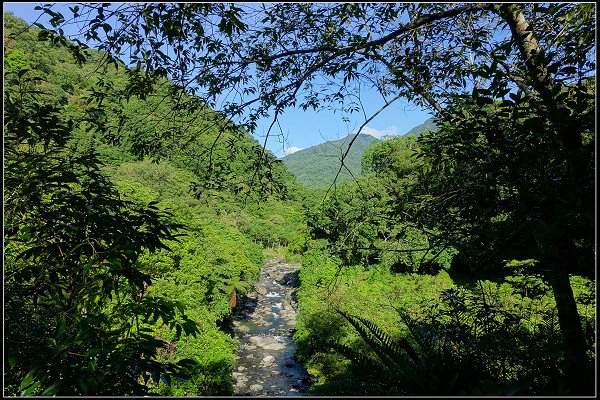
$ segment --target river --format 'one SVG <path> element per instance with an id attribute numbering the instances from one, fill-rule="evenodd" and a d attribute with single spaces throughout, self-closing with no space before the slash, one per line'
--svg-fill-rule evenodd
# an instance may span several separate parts
<path id="1" fill-rule="evenodd" d="M 233 331 L 240 344 L 236 362 L 236 368 L 233 373 L 234 393 L 240 396 L 303 396 L 308 387 L 308 375 L 300 363 L 295 360 L 296 346 L 292 339 L 296 316 L 296 305 L 291 294 L 298 281 L 299 264 L 287 264 L 280 259 L 266 261 L 253 293 L 249 294 L 245 302 L 237 307 L 233 325 Z"/>

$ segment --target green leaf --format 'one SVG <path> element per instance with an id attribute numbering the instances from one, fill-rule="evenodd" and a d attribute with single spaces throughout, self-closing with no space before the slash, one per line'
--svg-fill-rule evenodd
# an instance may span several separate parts
<path id="1" fill-rule="evenodd" d="M 19 231 L 20 237 L 21 240 L 25 241 L 29 241 L 31 238 L 32 237 L 31 232 L 31 228 L 27 226 L 23 226 Z"/>
<path id="2" fill-rule="evenodd" d="M 75 378 L 77 385 L 85 396 L 88 392 L 88 387 L 86 383 L 82 378 L 78 377 Z"/>
<path id="3" fill-rule="evenodd" d="M 527 259 L 525 260 L 513 260 L 507 261 L 505 262 L 505 266 L 509 268 L 530 267 L 532 267 L 536 265 L 539 261 L 534 259 Z"/>
<path id="4" fill-rule="evenodd" d="M 43 391 L 41 395 L 44 396 L 52 396 L 56 395 L 59 391 L 61 386 L 59 382 L 57 382 L 55 383 Z"/>
<path id="5" fill-rule="evenodd" d="M 41 382 L 37 381 L 34 383 L 21 393 L 21 396 L 29 396 L 34 395 L 34 394 L 40 385 L 40 383 Z"/>
<path id="6" fill-rule="evenodd" d="M 8 361 L 10 369 L 14 368 L 17 362 L 17 357 L 15 355 L 11 354 L 12 355 L 8 355 Z"/>
<path id="7" fill-rule="evenodd" d="M 28 373 L 22 381 L 19 387 L 19 390 L 23 390 L 28 387 L 32 384 L 34 380 L 34 376 L 37 370 L 36 368 L 32 368 Z"/>
<path id="8" fill-rule="evenodd" d="M 56 330 L 55 335 L 57 338 L 61 336 L 64 332 L 66 327 L 66 319 L 64 315 L 61 315 L 61 317 L 59 319 Z"/>

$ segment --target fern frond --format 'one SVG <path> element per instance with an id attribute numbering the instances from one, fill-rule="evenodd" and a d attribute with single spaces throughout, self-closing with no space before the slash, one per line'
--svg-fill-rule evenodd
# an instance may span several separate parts
<path id="1" fill-rule="evenodd" d="M 392 371 L 384 364 L 377 359 L 367 355 L 348 346 L 338 343 L 334 343 L 331 347 L 346 358 L 352 361 L 354 365 L 358 366 L 362 372 L 370 379 L 374 379 L 384 392 L 383 393 L 405 394 L 406 386 L 402 383 L 406 382 L 407 377 L 403 375 L 401 371 L 397 370 Z"/>
<path id="2" fill-rule="evenodd" d="M 412 349 L 406 340 L 402 341 L 396 342 L 388 335 L 384 333 L 381 329 L 369 321 L 346 313 L 342 311 L 337 310 L 358 332 L 369 347 L 374 351 L 391 373 L 403 375 L 405 370 L 410 369 L 414 369 L 415 366 L 412 357 L 406 358 L 407 351 L 404 348 Z M 361 319 L 367 322 L 371 327 L 365 325 Z"/>
<path id="3" fill-rule="evenodd" d="M 401 352 L 404 351 L 416 365 L 422 364 L 418 354 L 405 337 L 402 337 L 398 339 L 393 337 L 382 330 L 381 328 L 371 321 L 359 316 L 354 316 L 362 323 L 381 341 L 385 348 L 390 350 L 395 358 L 401 357 Z"/>
<path id="4" fill-rule="evenodd" d="M 413 348 L 418 347 L 414 351 L 419 354 L 429 353 L 432 349 L 436 347 L 435 341 L 432 335 L 428 332 L 419 324 L 417 320 L 413 319 L 407 312 L 401 309 L 396 308 L 396 312 L 397 312 L 401 320 L 408 329 L 410 336 L 414 342 Z"/>
<path id="5" fill-rule="evenodd" d="M 334 350 L 340 353 L 341 355 L 355 363 L 357 365 L 362 367 L 371 374 L 376 375 L 381 375 L 385 373 L 386 367 L 382 363 L 375 359 L 366 355 L 361 352 L 354 349 L 346 345 L 339 343 L 332 343 L 331 346 Z"/>
<path id="6" fill-rule="evenodd" d="M 383 363 L 391 370 L 396 370 L 396 364 L 394 360 L 389 357 L 386 353 L 384 349 L 382 349 L 382 345 L 378 338 L 375 336 L 360 323 L 355 317 L 338 310 L 338 314 L 339 313 L 354 327 L 363 339 L 368 346 L 374 351 Z"/>

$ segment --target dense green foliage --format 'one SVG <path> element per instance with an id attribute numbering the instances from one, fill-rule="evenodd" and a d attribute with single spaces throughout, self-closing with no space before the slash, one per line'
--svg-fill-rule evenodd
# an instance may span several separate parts
<path id="1" fill-rule="evenodd" d="M 339 183 L 357 178 L 361 173 L 361 166 L 360 161 L 363 153 L 369 146 L 378 140 L 370 135 L 358 134 L 346 155 L 350 141 L 354 139 L 355 135 L 349 135 L 341 139 L 327 142 L 301 150 L 283 157 L 282 160 L 287 167 L 296 177 L 298 182 L 308 187 L 324 187 L 329 186 L 333 183 Z"/>
<path id="2" fill-rule="evenodd" d="M 421 142 L 410 136 L 382 142 L 368 149 L 363 158 L 363 165 L 371 172 L 354 183 L 338 187 L 337 192 L 318 206 L 313 203 L 308 215 L 313 239 L 302 259 L 301 287 L 298 293 L 300 314 L 296 334 L 301 358 L 316 381 L 312 389 L 314 394 L 336 395 L 448 395 L 532 394 L 570 393 L 573 389 L 562 373 L 561 331 L 558 323 L 556 303 L 547 277 L 537 260 L 523 258 L 534 253 L 510 253 L 521 248 L 517 240 L 500 253 L 505 259 L 490 260 L 493 248 L 473 254 L 452 237 L 448 227 L 441 224 L 424 225 L 420 215 L 431 216 L 435 210 L 421 211 L 430 201 L 428 196 L 417 197 L 436 165 L 428 165 Z M 585 345 L 591 363 L 594 346 L 594 281 L 574 274 L 570 281 L 585 334 Z"/>
<path id="3" fill-rule="evenodd" d="M 265 254 L 302 252 L 296 339 L 300 358 L 314 378 L 313 393 L 340 395 L 592 395 L 596 352 L 594 205 L 595 147 L 595 6 L 590 3 L 533 4 L 485 3 L 270 3 L 243 5 L 225 3 L 82 4 L 67 11 L 82 25 L 81 37 L 105 52 L 84 52 L 66 41 L 61 26 L 69 20 L 46 5 L 39 9 L 51 17 L 51 30 L 40 30 L 44 43 L 12 17 L 6 19 L 20 35 L 5 35 L 5 167 L 5 291 L 14 295 L 5 308 L 9 371 L 8 388 L 11 394 L 95 393 L 230 394 L 235 341 L 220 330 L 239 294 L 249 290 Z M 344 113 L 360 111 L 361 91 L 367 84 L 380 93 L 383 107 L 365 120 L 365 124 L 400 98 L 431 110 L 437 130 L 379 142 L 363 152 L 361 177 L 325 189 L 299 189 L 283 165 L 231 121 L 253 132 L 258 119 L 271 113 L 273 126 L 286 107 L 333 108 Z M 82 62 L 81 68 L 67 61 L 69 52 Z M 116 59 L 128 54 L 128 69 Z M 99 347 L 90 337 L 102 336 Z"/>
<path id="4" fill-rule="evenodd" d="M 160 90 L 168 90 L 168 81 L 161 82 L 156 97 L 131 96 L 127 101 L 119 101 L 119 91 L 126 90 L 125 68 L 99 67 L 100 54 L 91 50 L 84 65 L 78 67 L 65 47 L 38 39 L 38 31 L 5 13 L 5 233 L 5 327 L 6 393 L 29 395 L 143 394 L 149 391 L 173 395 L 203 395 L 232 394 L 231 376 L 237 342 L 222 329 L 231 315 L 231 299 L 246 293 L 257 279 L 263 260 L 263 248 L 301 249 L 304 239 L 303 219 L 297 205 L 286 200 L 293 177 L 271 156 L 272 169 L 256 163 L 262 152 L 256 142 L 206 109 L 188 118 L 175 114 L 172 104 L 160 102 Z M 212 145 L 217 134 L 224 139 Z"/>
<path id="5" fill-rule="evenodd" d="M 32 97 L 34 80 L 27 77 L 28 70 L 20 70 L 14 78 L 8 75 L 9 88 L 5 92 L 5 245 L 5 292 L 10 300 L 5 305 L 7 358 L 12 371 L 8 378 L 9 391 L 29 395 L 112 393 L 144 393 L 137 377 L 151 373 L 158 377 L 178 371 L 170 364 L 159 363 L 154 359 L 164 342 L 149 335 L 139 321 L 157 321 L 180 334 L 195 335 L 198 331 L 195 323 L 185 315 L 181 304 L 160 296 L 145 296 L 145 288 L 151 281 L 138 265 L 142 253 L 166 248 L 165 241 L 177 239 L 171 231 L 179 226 L 167 224 L 168 214 L 161 213 L 152 202 L 141 208 L 121 199 L 113 185 L 101 170 L 97 153 L 92 148 L 80 153 L 66 143 L 72 134 L 73 121 L 63 121 L 57 109 L 42 99 Z"/>

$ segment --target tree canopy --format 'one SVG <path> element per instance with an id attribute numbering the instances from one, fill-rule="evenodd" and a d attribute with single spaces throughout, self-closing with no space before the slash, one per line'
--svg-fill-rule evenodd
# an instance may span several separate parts
<path id="1" fill-rule="evenodd" d="M 517 88 L 551 102 L 559 93 L 558 87 L 579 82 L 594 71 L 594 6 L 590 4 L 539 4 L 519 5 L 486 3 L 456 4 L 401 3 L 367 4 L 275 4 L 219 4 L 146 4 L 128 3 L 119 5 L 91 4 L 72 7 L 67 16 L 43 6 L 60 34 L 71 23 L 84 22 L 83 29 L 74 35 L 107 53 L 107 58 L 120 58 L 135 69 L 146 72 L 145 78 L 138 83 L 138 90 L 158 76 L 168 75 L 183 89 L 197 95 L 213 109 L 219 107 L 229 117 L 247 116 L 240 121 L 252 132 L 257 117 L 270 112 L 275 117 L 287 107 L 315 108 L 329 106 L 349 111 L 357 110 L 357 91 L 362 84 L 372 86 L 381 92 L 385 104 L 400 96 L 443 112 L 443 107 L 456 93 L 470 93 L 474 87 L 492 90 L 487 97 L 503 98 Z M 223 94 L 234 94 L 233 99 L 217 103 Z"/>

